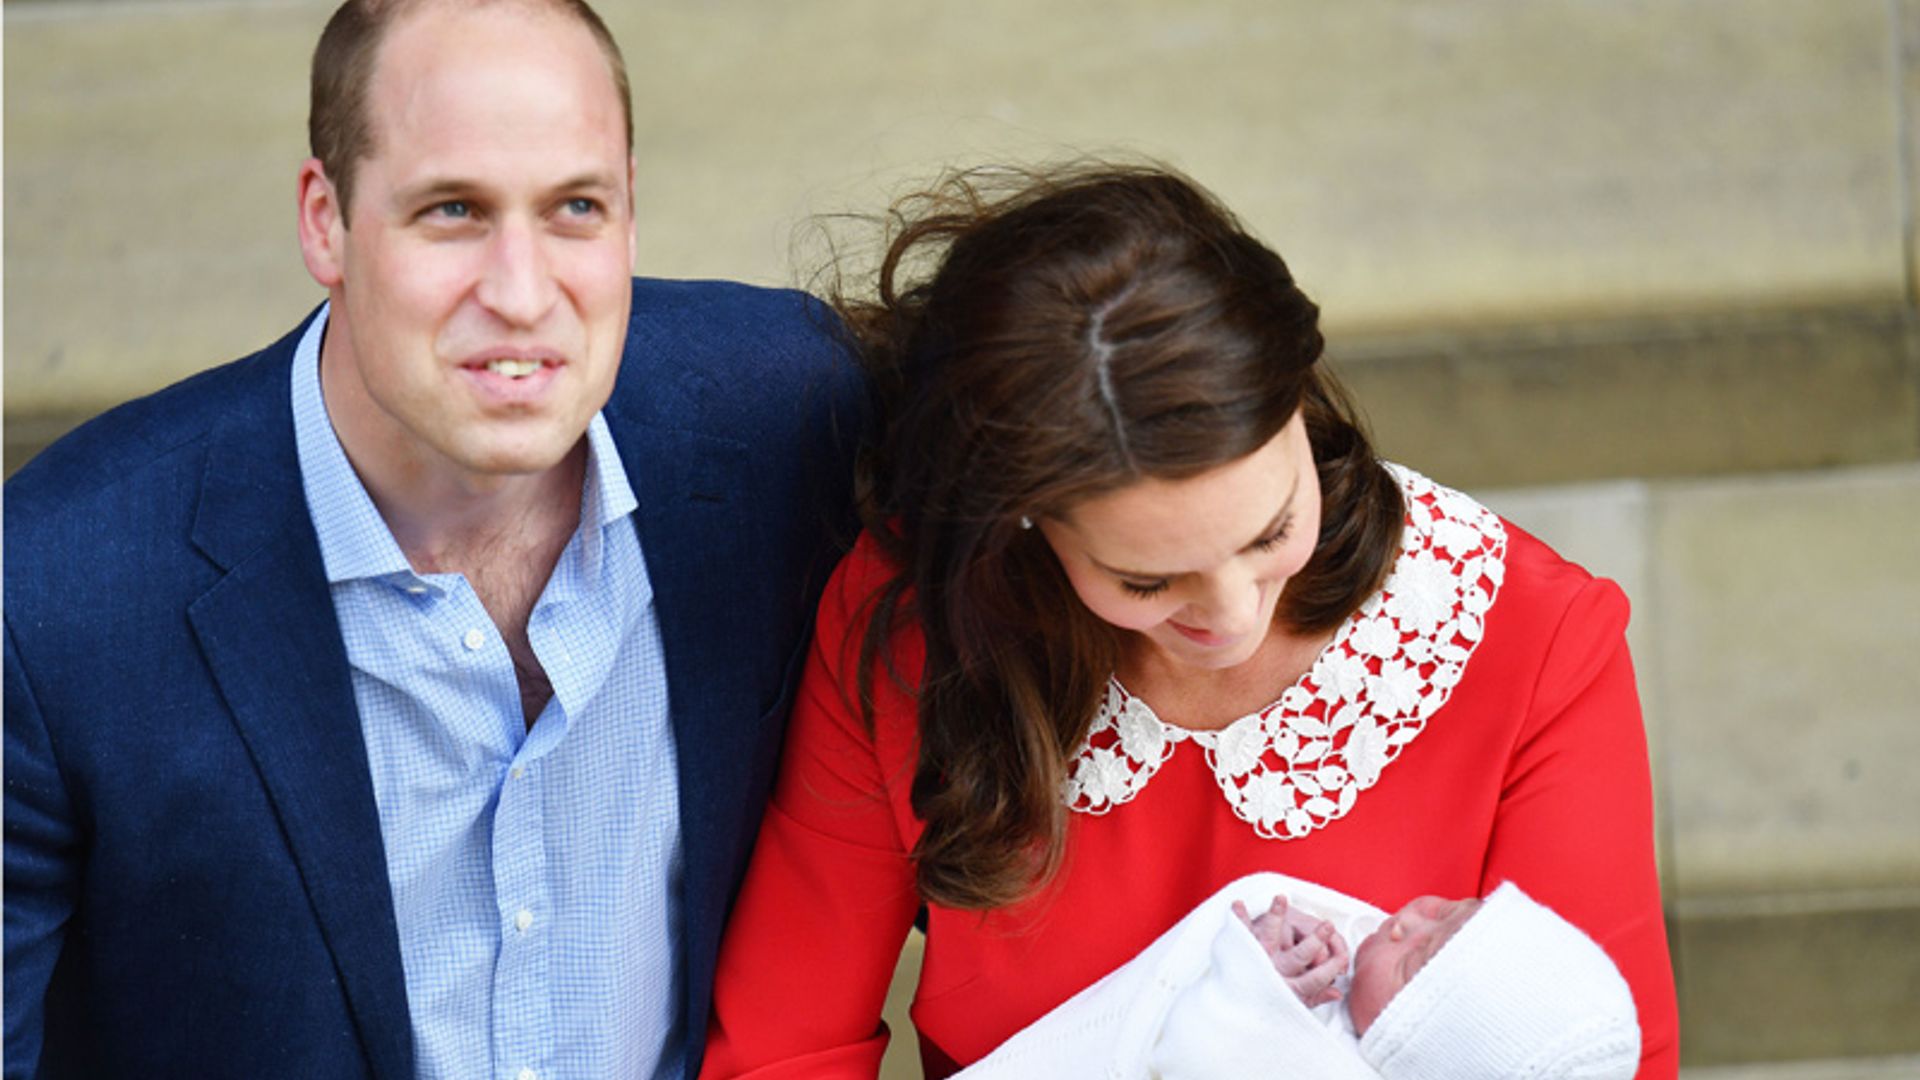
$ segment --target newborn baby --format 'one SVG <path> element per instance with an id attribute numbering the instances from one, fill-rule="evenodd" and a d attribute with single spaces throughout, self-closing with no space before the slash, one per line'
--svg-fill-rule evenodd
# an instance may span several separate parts
<path id="1" fill-rule="evenodd" d="M 1452 900 L 1428 895 L 1409 902 L 1364 939 L 1351 961 L 1351 977 L 1346 943 L 1332 923 L 1289 907 L 1287 898 L 1281 894 L 1259 916 L 1250 916 L 1244 902 L 1235 901 L 1231 909 L 1268 954 L 1277 971 L 1304 1004 L 1313 1007 L 1345 998 L 1354 1034 L 1363 1036 L 1385 1006 L 1484 903 L 1475 897 Z M 1338 984 L 1349 983 L 1344 996 Z"/>
<path id="2" fill-rule="evenodd" d="M 1282 895 L 1256 917 L 1238 900 L 1231 907 L 1300 1002 L 1334 1024 L 1341 1018 L 1320 1008 L 1345 998 L 1345 1020 L 1363 1058 L 1385 1077 L 1631 1077 L 1637 1065 L 1638 1035 L 1630 992 L 1603 951 L 1584 933 L 1507 883 L 1485 900 L 1423 896 L 1407 903 L 1366 936 L 1348 961 L 1346 942 L 1332 923 L 1297 909 Z"/>
<path id="3" fill-rule="evenodd" d="M 1110 1080 L 1217 1080 L 1222 1077 L 1315 1080 L 1629 1080 L 1638 1066 L 1639 1034 L 1631 992 L 1605 953 L 1588 936 L 1508 883 L 1482 901 L 1420 897 L 1391 914 L 1317 883 L 1266 872 L 1239 879 L 1217 891 L 1135 957 L 959 1073 L 955 1080 L 1027 1080 L 1037 1076 Z"/>

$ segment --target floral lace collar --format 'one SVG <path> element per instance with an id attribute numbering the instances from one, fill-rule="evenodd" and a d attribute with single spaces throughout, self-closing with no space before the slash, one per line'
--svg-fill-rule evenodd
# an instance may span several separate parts
<path id="1" fill-rule="evenodd" d="M 1270 705 L 1219 730 L 1195 731 L 1163 723 L 1146 704 L 1112 679 L 1087 738 L 1070 762 L 1062 798 L 1073 811 L 1101 815 L 1133 799 L 1183 742 L 1198 744 L 1233 811 L 1265 838 L 1298 839 L 1343 817 L 1445 704 L 1482 637 L 1483 621 L 1503 580 L 1507 536 L 1497 516 L 1473 500 L 1407 469 L 1389 466 L 1399 480 L 1408 512 L 1400 551 L 1384 587 L 1343 623 L 1310 670 Z"/>

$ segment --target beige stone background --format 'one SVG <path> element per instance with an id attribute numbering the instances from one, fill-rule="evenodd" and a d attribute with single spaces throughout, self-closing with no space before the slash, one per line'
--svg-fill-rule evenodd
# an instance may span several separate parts
<path id="1" fill-rule="evenodd" d="M 627 50 L 636 96 L 642 273 L 804 284 L 815 251 L 798 225 L 814 215 L 875 208 L 942 165 L 1122 151 L 1170 160 L 1215 189 L 1284 254 L 1327 312 L 1334 362 L 1356 390 L 1389 453 L 1477 496 L 1627 588 L 1659 791 L 1659 836 L 1690 1078 L 1920 1077 L 1920 397 L 1915 145 L 1920 136 L 1920 0 L 1057 0 L 928 5 L 872 0 L 608 0 L 605 14 Z M 296 0 L 8 0 L 4 7 L 4 403 L 8 470 L 81 417 L 276 338 L 319 300 L 293 244 L 294 176 L 304 150 L 305 61 L 331 4 Z M 907 1052 L 888 1075 L 914 1076 Z"/>

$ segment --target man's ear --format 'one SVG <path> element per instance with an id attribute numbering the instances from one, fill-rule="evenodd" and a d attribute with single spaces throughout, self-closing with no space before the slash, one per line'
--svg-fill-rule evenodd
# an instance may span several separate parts
<path id="1" fill-rule="evenodd" d="M 345 210 L 340 203 L 336 189 L 318 158 L 308 158 L 301 166 L 298 183 L 298 230 L 303 259 L 312 277 L 320 284 L 330 290 L 337 288 L 344 279 L 346 229 Z"/>

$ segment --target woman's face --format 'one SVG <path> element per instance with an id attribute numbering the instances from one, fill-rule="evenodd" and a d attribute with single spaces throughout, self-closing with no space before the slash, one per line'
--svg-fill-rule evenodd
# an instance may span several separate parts
<path id="1" fill-rule="evenodd" d="M 1270 442 L 1247 456 L 1183 481 L 1146 480 L 1078 504 L 1062 516 L 1038 523 L 1079 597 L 1090 611 L 1116 628 L 1135 632 L 1166 659 L 1182 667 L 1212 671 L 1231 668 L 1252 658 L 1272 627 L 1275 607 L 1287 580 L 1303 568 L 1312 555 L 1320 524 L 1320 491 L 1304 423 L 1298 413 Z"/>

